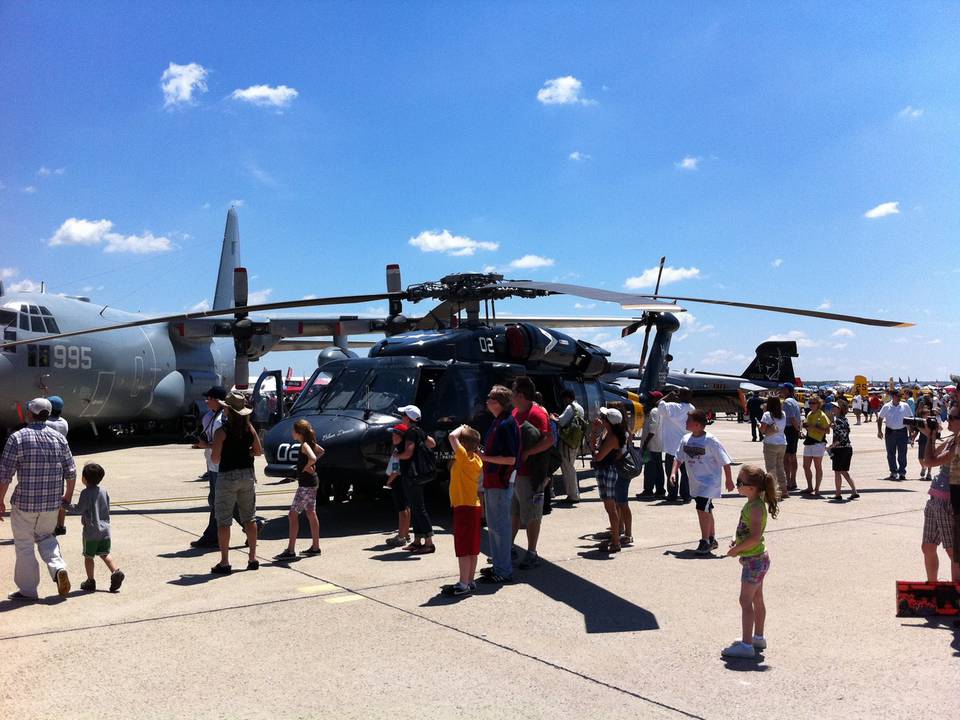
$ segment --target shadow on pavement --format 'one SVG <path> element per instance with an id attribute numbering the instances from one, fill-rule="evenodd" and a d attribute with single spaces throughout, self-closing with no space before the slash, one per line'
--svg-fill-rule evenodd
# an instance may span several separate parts
<path id="1" fill-rule="evenodd" d="M 770 666 L 766 665 L 764 656 L 762 651 L 757 651 L 754 658 L 732 658 L 722 657 L 726 669 L 737 672 L 765 672 L 771 670 Z"/>
<path id="2" fill-rule="evenodd" d="M 921 628 L 937 630 L 944 630 L 953 633 L 953 638 L 950 647 L 953 651 L 953 657 L 960 657 L 960 620 L 956 619 L 949 619 L 945 617 L 933 617 L 927 619 L 925 623 L 921 624 L 907 623 L 901 623 L 901 627 Z"/>
<path id="3" fill-rule="evenodd" d="M 726 555 L 716 555 L 712 553 L 702 555 L 697 553 L 692 549 L 688 548 L 679 551 L 675 550 L 667 550 L 662 554 L 666 556 L 671 556 L 677 559 L 686 560 L 712 560 L 723 559 Z"/>

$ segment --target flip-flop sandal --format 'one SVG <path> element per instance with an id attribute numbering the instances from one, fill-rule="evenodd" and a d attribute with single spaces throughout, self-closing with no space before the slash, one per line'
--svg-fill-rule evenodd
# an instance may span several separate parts
<path id="1" fill-rule="evenodd" d="M 601 543 L 598 548 L 600 552 L 609 554 L 621 552 L 620 544 L 615 546 L 611 544 L 609 540 Z"/>

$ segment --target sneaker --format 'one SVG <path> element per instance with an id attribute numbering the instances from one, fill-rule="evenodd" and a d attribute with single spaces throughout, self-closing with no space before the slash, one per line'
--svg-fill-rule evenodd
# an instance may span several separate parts
<path id="1" fill-rule="evenodd" d="M 56 581 L 58 590 L 58 594 L 62 597 L 66 597 L 70 591 L 71 585 L 66 569 L 59 569 L 56 574 Z"/>
<path id="2" fill-rule="evenodd" d="M 322 554 L 321 548 L 309 548 L 301 552 L 301 556 L 307 557 L 318 556 Z"/>
<path id="3" fill-rule="evenodd" d="M 82 582 L 80 586 L 80 590 L 87 592 L 94 592 L 96 589 L 96 583 L 95 579 L 89 579 Z"/>
<path id="4" fill-rule="evenodd" d="M 488 584 L 507 584 L 512 582 L 512 577 L 508 576 L 502 576 L 494 574 L 484 574 L 478 581 L 479 583 Z"/>
<path id="5" fill-rule="evenodd" d="M 522 561 L 518 565 L 518 569 L 527 570 L 537 567 L 540 563 L 540 559 L 538 555 L 535 551 L 527 551 Z"/>
<path id="6" fill-rule="evenodd" d="M 445 595 L 457 597 L 467 595 L 473 592 L 472 584 L 466 584 L 459 582 L 455 584 L 442 586 L 441 592 Z"/>
<path id="7" fill-rule="evenodd" d="M 696 555 L 707 555 L 711 553 L 711 546 L 709 540 L 701 539 L 695 551 Z"/>
<path id="8" fill-rule="evenodd" d="M 860 494 L 855 492 L 856 493 L 852 493 L 849 497 L 850 500 L 854 500 L 859 498 L 860 496 Z"/>
<path id="9" fill-rule="evenodd" d="M 295 559 L 298 557 L 296 553 L 289 550 L 285 550 L 272 558 L 276 561 L 283 562 L 287 562 Z"/>
<path id="10" fill-rule="evenodd" d="M 232 567 L 229 565 L 224 565 L 219 563 L 211 568 L 211 574 L 217 574 L 228 575 L 232 573 Z"/>
<path id="11" fill-rule="evenodd" d="M 484 567 L 479 570 L 480 577 L 486 576 L 490 576 L 495 574 L 492 567 Z"/>
<path id="12" fill-rule="evenodd" d="M 906 473 L 903 473 L 899 474 L 899 479 L 900 481 L 904 481 L 907 480 L 907 476 Z"/>
<path id="13" fill-rule="evenodd" d="M 767 648 L 767 643 L 765 639 L 762 635 L 754 635 L 752 638 L 752 645 L 755 650 L 763 650 Z"/>
<path id="14" fill-rule="evenodd" d="M 729 646 L 725 648 L 720 652 L 723 657 L 736 658 L 753 658 L 757 655 L 753 645 L 745 643 L 741 641 L 735 641 Z"/>
<path id="15" fill-rule="evenodd" d="M 59 536 L 66 535 L 67 531 L 65 526 L 56 525 L 53 533 L 55 536 Z"/>
<path id="16" fill-rule="evenodd" d="M 719 544 L 715 537 L 710 537 L 709 540 L 710 548 L 711 550 L 715 550 L 719 548 Z"/>
<path id="17" fill-rule="evenodd" d="M 893 472 L 891 472 L 888 479 L 891 480 L 896 480 L 899 478 L 898 477 L 897 473 Z"/>
<path id="18" fill-rule="evenodd" d="M 118 592 L 125 578 L 124 573 L 119 569 L 111 574 L 110 581 L 109 591 L 113 593 Z"/>
<path id="19" fill-rule="evenodd" d="M 9 600 L 17 602 L 34 602 L 38 601 L 38 597 L 32 597 L 24 594 L 19 591 L 14 591 L 16 592 L 9 593 L 7 597 Z"/>
<path id="20" fill-rule="evenodd" d="M 397 547 L 402 547 L 410 542 L 409 536 L 398 536 L 391 537 L 386 540 L 385 543 L 388 547 L 396 548 Z"/>
<path id="21" fill-rule="evenodd" d="M 258 560 L 254 559 L 248 561 L 246 568 L 249 571 L 254 571 L 259 570 L 260 565 Z"/>

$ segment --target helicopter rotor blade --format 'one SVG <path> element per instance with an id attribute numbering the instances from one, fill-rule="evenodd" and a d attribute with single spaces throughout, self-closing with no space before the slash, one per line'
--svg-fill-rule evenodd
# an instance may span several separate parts
<path id="1" fill-rule="evenodd" d="M 915 323 L 865 317 L 821 311 L 753 303 L 734 301 L 660 295 L 656 295 L 657 298 L 668 300 L 719 305 L 795 315 L 880 327 L 912 327 Z M 624 309 L 630 309 L 628 305 Z"/>
<path id="2" fill-rule="evenodd" d="M 640 368 L 642 369 L 645 365 L 648 352 L 648 344 L 651 330 L 654 320 L 653 316 L 648 316 L 644 336 L 640 360 Z M 661 256 L 659 263 L 657 279 L 654 292 L 659 293 L 662 276 L 666 260 L 666 256 Z"/>
<path id="3" fill-rule="evenodd" d="M 522 290 L 528 290 L 541 291 L 546 294 L 563 294 L 601 301 L 618 303 L 626 309 L 650 311 L 655 312 L 682 312 L 686 310 L 674 303 L 660 301 L 649 295 L 625 293 L 597 288 L 562 283 L 503 280 L 495 284 L 488 285 L 484 289 L 505 289 L 514 288 Z"/>
<path id="4" fill-rule="evenodd" d="M 246 355 L 238 353 L 235 358 L 234 383 L 235 387 L 239 389 L 245 389 L 249 387 L 249 359 Z"/>
<path id="5" fill-rule="evenodd" d="M 246 308 L 248 301 L 248 278 L 246 268 L 238 267 L 234 269 L 234 306 L 237 308 Z M 248 316 L 248 312 L 238 310 L 235 314 L 235 319 L 239 320 Z"/>

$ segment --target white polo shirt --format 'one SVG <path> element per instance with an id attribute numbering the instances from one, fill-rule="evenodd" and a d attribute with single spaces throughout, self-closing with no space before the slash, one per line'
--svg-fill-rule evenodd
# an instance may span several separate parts
<path id="1" fill-rule="evenodd" d="M 908 404 L 902 401 L 895 406 L 891 401 L 883 405 L 879 412 L 879 418 L 885 422 L 888 429 L 893 430 L 899 430 L 905 427 L 903 420 L 914 416 Z"/>

